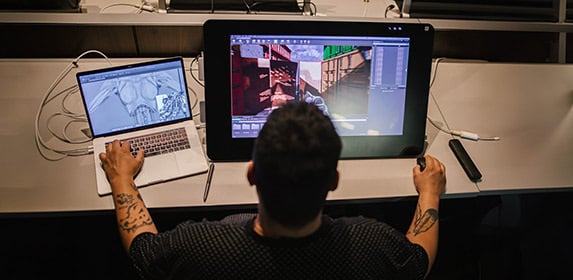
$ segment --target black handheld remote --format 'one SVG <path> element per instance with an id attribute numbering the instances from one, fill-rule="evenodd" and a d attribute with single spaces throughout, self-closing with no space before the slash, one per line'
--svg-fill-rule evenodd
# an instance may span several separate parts
<path id="1" fill-rule="evenodd" d="M 425 157 L 418 157 L 417 159 L 417 163 L 420 167 L 420 171 L 422 171 L 423 172 L 426 167 L 426 162 Z"/>
<path id="2" fill-rule="evenodd" d="M 467 175 L 473 182 L 479 181 L 481 179 L 482 175 L 469 155 L 463 146 L 461 142 L 457 139 L 451 139 L 449 142 L 449 146 L 451 149 Z"/>

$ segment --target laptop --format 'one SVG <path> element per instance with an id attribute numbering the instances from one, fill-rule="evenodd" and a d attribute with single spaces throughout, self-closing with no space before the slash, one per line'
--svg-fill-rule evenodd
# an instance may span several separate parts
<path id="1" fill-rule="evenodd" d="M 114 67 L 78 72 L 76 76 L 93 139 L 93 145 L 97 186 L 99 196 L 110 194 L 111 190 L 98 155 L 105 150 L 105 145 L 116 139 L 131 142 L 133 155 L 142 147 L 145 151 L 145 159 L 141 169 L 134 179 L 137 187 L 141 187 L 206 172 L 208 167 L 206 157 L 197 132 L 192 116 L 182 57 L 173 57 Z"/>

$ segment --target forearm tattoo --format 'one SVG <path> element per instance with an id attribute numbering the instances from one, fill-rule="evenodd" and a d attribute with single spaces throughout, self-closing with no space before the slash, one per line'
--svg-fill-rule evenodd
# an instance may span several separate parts
<path id="1" fill-rule="evenodd" d="M 153 221 L 146 210 L 142 198 L 138 193 L 137 198 L 132 194 L 121 193 L 121 194 L 116 195 L 117 208 L 118 214 L 118 224 L 120 229 L 124 231 L 130 232 L 134 232 L 139 228 L 148 225 L 152 225 Z"/>
<path id="2" fill-rule="evenodd" d="M 418 203 L 415 217 L 413 231 L 414 236 L 427 231 L 432 228 L 439 218 L 439 214 L 437 209 L 431 208 L 427 209 L 422 215 L 422 209 Z"/>

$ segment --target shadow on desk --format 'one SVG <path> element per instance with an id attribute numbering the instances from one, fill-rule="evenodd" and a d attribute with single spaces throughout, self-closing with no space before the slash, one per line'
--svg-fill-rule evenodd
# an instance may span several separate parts
<path id="1" fill-rule="evenodd" d="M 557 191 L 559 192 L 480 196 L 472 198 L 443 199 L 441 203 L 440 214 L 441 218 L 440 239 L 438 257 L 428 279 L 570 279 L 569 271 L 573 264 L 571 254 L 573 247 L 570 236 L 573 231 L 573 212 L 568 205 L 573 201 L 573 191 Z M 2 228 L 0 262 L 3 268 L 0 277 L 7 280 L 24 279 L 137 279 L 128 268 L 128 262 L 120 242 L 113 212 L 107 211 L 98 213 L 80 213 L 62 216 L 1 217 L 0 224 Z M 402 231 L 407 231 L 416 201 L 410 198 L 363 204 L 331 204 L 326 206 L 325 212 L 332 216 L 361 215 L 382 220 Z M 234 209 L 193 208 L 187 209 L 151 209 L 152 214 L 159 229 L 166 230 L 187 219 L 200 220 L 204 218 L 212 221 L 236 212 L 255 212 L 255 207 L 243 207 Z"/>

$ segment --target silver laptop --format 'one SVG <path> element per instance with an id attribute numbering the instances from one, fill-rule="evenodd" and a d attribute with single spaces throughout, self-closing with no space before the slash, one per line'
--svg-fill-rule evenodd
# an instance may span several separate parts
<path id="1" fill-rule="evenodd" d="M 175 57 L 76 73 L 76 76 L 93 138 L 94 157 L 96 170 L 97 190 L 99 195 L 111 194 L 111 190 L 100 161 L 99 154 L 105 151 L 105 145 L 116 139 L 123 141 L 130 141 L 134 155 L 140 149 L 145 149 L 145 159 L 141 170 L 135 178 L 136 186 L 142 187 L 183 177 L 206 172 L 208 165 L 192 116 L 182 57 Z"/>

